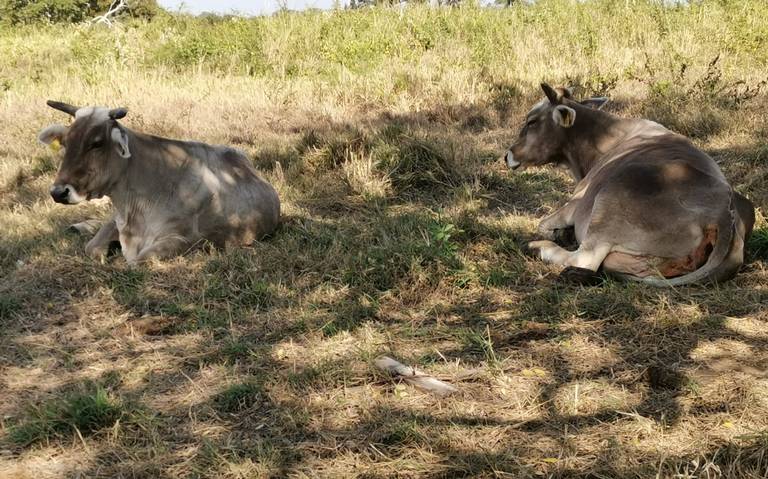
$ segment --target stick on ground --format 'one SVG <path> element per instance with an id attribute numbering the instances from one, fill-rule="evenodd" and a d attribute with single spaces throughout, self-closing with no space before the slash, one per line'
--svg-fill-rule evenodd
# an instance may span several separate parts
<path id="1" fill-rule="evenodd" d="M 415 387 L 440 397 L 444 397 L 459 391 L 456 387 L 428 375 L 414 368 L 405 365 L 387 356 L 380 356 L 375 361 L 376 366 L 392 375 L 401 377 L 408 383 Z"/>

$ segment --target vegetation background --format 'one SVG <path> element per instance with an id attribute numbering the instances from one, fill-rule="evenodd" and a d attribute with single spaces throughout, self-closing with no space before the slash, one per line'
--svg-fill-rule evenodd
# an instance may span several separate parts
<path id="1" fill-rule="evenodd" d="M 419 6 L 279 14 L 266 18 L 195 18 L 164 13 L 123 17 L 111 28 L 82 22 L 104 5 L 76 0 L 1 0 L 0 9 L 0 357 L 0 476 L 7 478 L 84 477 L 765 477 L 768 470 L 768 230 L 764 215 L 768 197 L 768 12 L 761 1 L 694 1 L 680 6 L 645 0 L 544 0 L 503 9 Z M 520 248 L 535 235 L 537 221 L 564 201 L 573 183 L 564 173 L 549 168 L 510 174 L 500 160 L 530 106 L 541 97 L 540 82 L 575 85 L 578 95 L 609 95 L 614 114 L 651 118 L 690 138 L 717 160 L 736 189 L 750 197 L 761 211 L 743 272 L 725 285 L 661 290 L 610 281 L 590 289 L 559 283 L 556 269 L 524 256 Z M 243 250 L 198 253 L 130 269 L 119 256 L 101 264 L 83 256 L 85 239 L 66 232 L 69 223 L 107 215 L 108 201 L 66 208 L 47 198 L 58 158 L 35 141 L 41 127 L 69 119 L 45 106 L 45 99 L 129 108 L 125 126 L 154 134 L 234 145 L 249 153 L 260 172 L 275 185 L 283 199 L 283 226 L 274 237 Z M 455 384 L 462 392 L 441 401 L 384 376 L 373 367 L 372 359 L 384 352 Z M 54 5 L 57 17 L 29 13 L 42 5 Z"/>

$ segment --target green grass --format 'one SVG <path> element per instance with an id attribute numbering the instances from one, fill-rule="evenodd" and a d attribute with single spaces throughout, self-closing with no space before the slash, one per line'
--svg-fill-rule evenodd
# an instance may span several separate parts
<path id="1" fill-rule="evenodd" d="M 757 259 L 764 259 L 768 258 L 768 228 L 763 227 L 755 230 L 749 240 L 747 246 L 750 256 Z"/>
<path id="2" fill-rule="evenodd" d="M 275 295 L 274 288 L 268 283 L 259 277 L 259 272 L 250 261 L 248 255 L 230 255 L 217 258 L 209 262 L 205 269 L 206 281 L 205 296 L 212 301 L 225 303 L 231 306 L 258 310 L 269 306 L 273 303 Z"/>
<path id="3" fill-rule="evenodd" d="M 708 1 L 680 7 L 653 2 L 542 0 L 505 9 L 412 7 L 293 13 L 249 20 L 161 15 L 150 22 L 126 18 L 113 28 L 55 25 L 0 27 L 0 322 L 1 440 L 10 452 L 0 455 L 0 470 L 38 471 L 37 466 L 85 477 L 454 477 L 688 477 L 719 469 L 724 477 L 763 477 L 765 469 L 766 383 L 760 373 L 766 362 L 766 206 L 768 199 L 765 113 L 768 109 L 768 14 L 758 1 Z M 716 159 L 732 184 L 761 210 L 747 249 L 748 264 L 733 281 L 714 287 L 659 290 L 610 280 L 597 287 L 578 287 L 558 281 L 558 270 L 524 254 L 540 220 L 564 202 L 575 185 L 564 173 L 548 168 L 509 173 L 500 159 L 530 107 L 542 97 L 539 82 L 576 86 L 576 95 L 609 95 L 608 110 L 621 116 L 652 118 L 687 136 Z M 232 251 L 202 251 L 129 269 L 119 255 L 99 263 L 83 255 L 87 239 L 64 232 L 70 223 L 109 215 L 109 205 L 90 202 L 70 207 L 52 203 L 47 193 L 60 160 L 35 142 L 42 127 L 68 118 L 46 107 L 45 99 L 128 107 L 124 125 L 146 133 L 230 145 L 244 150 L 281 197 L 283 220 L 274 237 Z M 387 353 L 457 386 L 461 393 L 439 400 L 373 369 L 373 360 Z"/>
<path id="4" fill-rule="evenodd" d="M 22 305 L 18 299 L 12 296 L 2 295 L 0 298 L 0 320 L 4 320 L 11 319 L 15 315 L 19 313 L 22 309 Z"/>
<path id="5" fill-rule="evenodd" d="M 230 386 L 216 396 L 213 401 L 216 409 L 221 412 L 228 413 L 236 413 L 246 409 L 252 408 L 262 402 L 264 393 L 263 388 L 254 383 L 238 383 Z"/>
<path id="6" fill-rule="evenodd" d="M 487 365 L 492 368 L 498 366 L 498 361 L 494 349 L 493 340 L 490 335 L 490 331 L 487 327 L 485 330 L 468 329 L 459 331 L 458 334 L 460 340 L 464 347 L 466 352 L 470 354 L 478 354 L 483 357 Z"/>
<path id="7" fill-rule="evenodd" d="M 206 19 L 161 15 L 148 24 L 140 20 L 127 20 L 124 28 L 74 31 L 65 26 L 16 26 L 2 34 L 5 65 L 46 76 L 54 54 L 60 69 L 80 64 L 90 67 L 87 75 L 104 76 L 95 68 L 130 63 L 146 70 L 160 66 L 181 70 L 203 68 L 227 74 L 284 78 L 319 78 L 333 82 L 339 81 L 339 71 L 368 75 L 386 64 L 414 65 L 426 54 L 444 55 L 446 49 L 467 48 L 455 58 L 455 68 L 482 67 L 487 76 L 522 59 L 521 47 L 544 54 L 555 51 L 565 62 L 580 65 L 566 74 L 594 91 L 608 91 L 624 78 L 644 75 L 644 57 L 628 65 L 595 63 L 608 58 L 612 50 L 630 45 L 639 51 L 651 52 L 647 68 L 655 72 L 663 68 L 674 68 L 678 75 L 681 65 L 698 70 L 694 55 L 717 43 L 728 66 L 767 65 L 765 12 L 750 1 L 729 2 L 704 1 L 685 7 L 663 7 L 657 3 L 641 1 L 626 5 L 607 0 L 573 4 L 560 0 L 546 0 L 532 6 L 495 10 L 466 7 L 450 11 L 413 7 L 404 18 L 394 8 L 331 13 L 311 12 L 252 19 Z M 520 87 L 501 82 L 493 84 L 494 105 L 503 110 L 520 97 Z M 653 89 L 663 95 L 671 94 L 681 84 L 674 78 L 657 80 Z M 403 69 L 391 84 L 397 90 L 411 89 L 414 79 Z M 721 94 L 713 75 L 701 85 L 703 94 Z M 704 17 L 723 18 L 717 25 L 697 21 Z M 43 53 L 36 58 L 25 58 L 30 48 Z M 424 154 L 416 144 L 409 146 L 414 155 Z M 32 43 L 16 43 L 32 34 L 36 35 Z M 9 78 L 11 90 L 22 77 Z M 57 36 L 61 41 L 43 43 Z"/>
<path id="8" fill-rule="evenodd" d="M 125 407 L 105 389 L 89 385 L 80 391 L 74 391 L 53 399 L 29 407 L 27 412 L 20 422 L 11 426 L 8 435 L 11 442 L 18 446 L 28 446 L 35 443 L 49 441 L 56 438 L 65 438 L 75 434 L 86 436 L 115 425 L 126 413 Z"/>

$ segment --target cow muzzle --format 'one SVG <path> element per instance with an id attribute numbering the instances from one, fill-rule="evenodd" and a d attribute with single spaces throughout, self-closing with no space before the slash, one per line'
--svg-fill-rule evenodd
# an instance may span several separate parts
<path id="1" fill-rule="evenodd" d="M 505 156 L 505 161 L 507 165 L 510 169 L 514 170 L 521 166 L 521 163 L 516 160 L 511 150 L 508 150 Z"/>
<path id="2" fill-rule="evenodd" d="M 50 190 L 51 196 L 55 202 L 65 204 L 76 204 L 82 202 L 85 198 L 77 192 L 78 191 L 68 184 L 66 185 L 53 185 Z"/>

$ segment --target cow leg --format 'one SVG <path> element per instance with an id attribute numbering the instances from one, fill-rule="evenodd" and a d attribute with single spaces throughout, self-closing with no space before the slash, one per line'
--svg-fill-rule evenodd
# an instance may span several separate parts
<path id="1" fill-rule="evenodd" d="M 576 251 L 569 251 L 548 240 L 530 242 L 528 247 L 539 252 L 539 256 L 543 261 L 564 266 L 570 266 L 597 271 L 605 258 L 610 253 L 612 246 L 610 243 L 602 243 L 594 244 L 586 242 L 581 245 Z"/>
<path id="2" fill-rule="evenodd" d="M 111 242 L 119 241 L 119 235 L 115 219 L 116 214 L 113 214 L 111 218 L 103 224 L 96 234 L 85 246 L 85 252 L 90 258 L 99 259 L 105 257 L 109 252 Z"/>
<path id="3" fill-rule="evenodd" d="M 559 230 L 570 228 L 574 226 L 574 214 L 579 200 L 571 200 L 552 214 L 543 219 L 539 224 L 537 231 L 543 238 L 550 240 L 555 240 Z"/>
<path id="4" fill-rule="evenodd" d="M 98 220 L 88 220 L 81 222 L 70 225 L 67 229 L 68 231 L 76 233 L 83 236 L 88 235 L 92 235 L 96 233 L 102 223 Z"/>
<path id="5" fill-rule="evenodd" d="M 594 243 L 585 241 L 576 251 L 569 251 L 550 241 L 544 240 L 529 243 L 529 249 L 539 252 L 539 257 L 546 262 L 561 265 L 566 267 L 562 275 L 567 280 L 582 283 L 593 283 L 597 271 L 606 257 L 610 252 L 612 247 L 611 243 Z"/>

